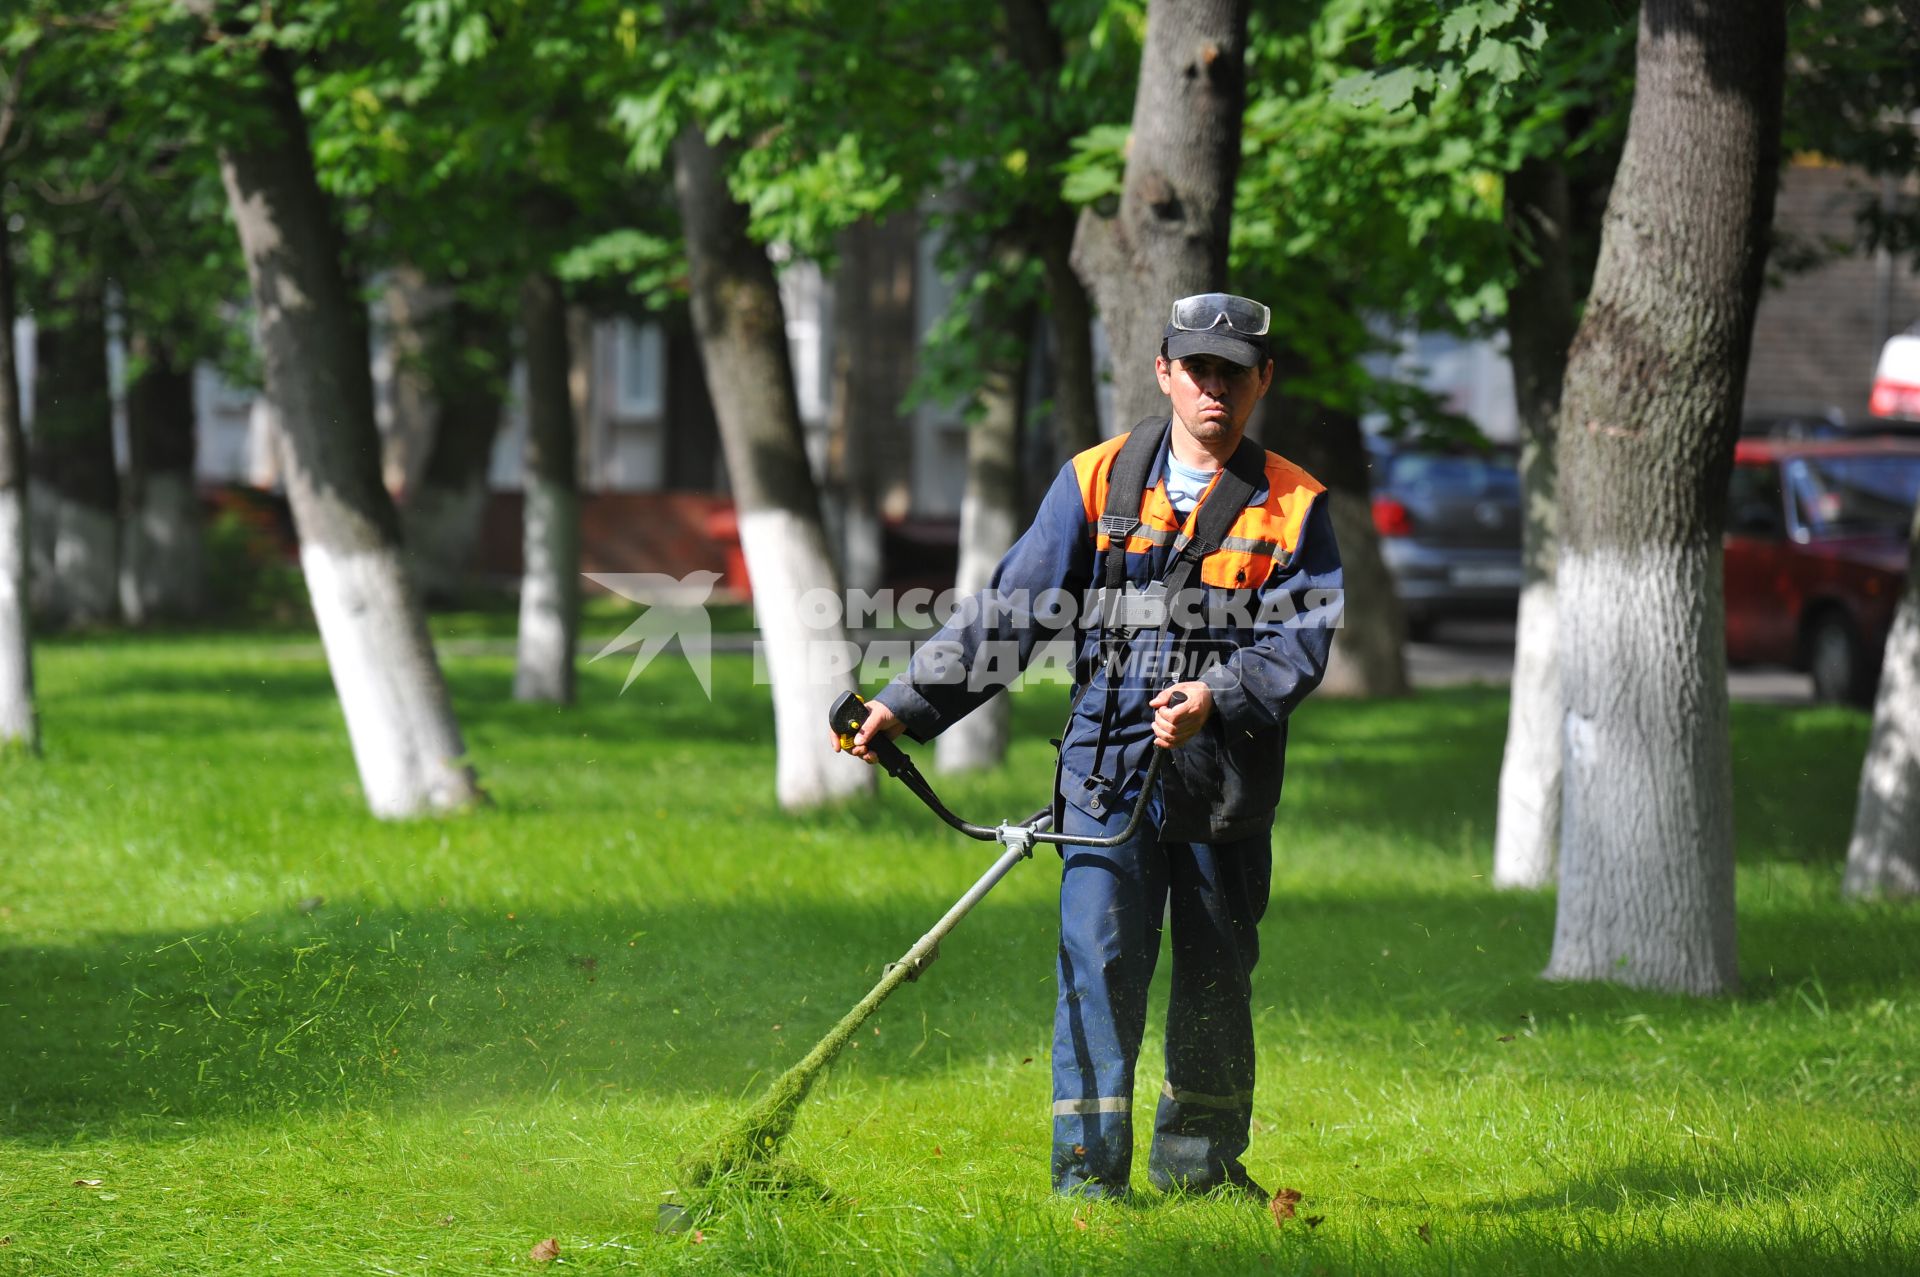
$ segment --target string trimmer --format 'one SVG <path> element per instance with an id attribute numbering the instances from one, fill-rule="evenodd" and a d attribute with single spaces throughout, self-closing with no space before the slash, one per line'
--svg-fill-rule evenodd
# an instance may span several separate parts
<path id="1" fill-rule="evenodd" d="M 1053 832 L 1050 806 L 1019 822 L 987 826 L 960 819 L 943 804 L 909 756 L 891 741 L 875 735 L 867 744 L 880 766 L 911 791 L 948 825 L 971 838 L 1000 843 L 1003 853 L 953 905 L 898 961 L 888 965 L 877 983 L 806 1056 L 781 1076 L 736 1126 L 705 1151 L 681 1165 L 681 1183 L 690 1190 L 705 1187 L 717 1179 L 749 1173 L 770 1161 L 814 1082 L 862 1024 L 901 984 L 917 980 L 936 958 L 941 941 L 1019 861 L 1030 857 L 1035 844 L 1100 848 L 1117 846 L 1132 838 L 1141 822 L 1166 753 L 1154 747 L 1143 786 L 1121 833 L 1101 837 Z M 846 748 L 866 721 L 867 705 L 856 693 L 844 694 L 830 710 L 830 726 Z M 660 1208 L 662 1227 L 677 1227 L 687 1221 L 685 1208 L 671 1203 Z M 1169 703 L 1180 704 L 1185 696 L 1176 692 Z M 778 1183 L 781 1175 L 764 1177 Z"/>

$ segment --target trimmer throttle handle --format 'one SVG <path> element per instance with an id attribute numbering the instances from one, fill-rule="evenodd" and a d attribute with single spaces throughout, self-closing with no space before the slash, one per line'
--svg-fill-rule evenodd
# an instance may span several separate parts
<path id="1" fill-rule="evenodd" d="M 868 703 L 855 692 L 846 692 L 834 703 L 830 711 L 830 724 L 843 749 L 851 749 L 854 737 L 865 723 L 868 715 Z M 910 759 L 892 740 L 877 734 L 868 740 L 867 747 L 889 774 L 899 777 L 903 768 L 912 766 Z"/>

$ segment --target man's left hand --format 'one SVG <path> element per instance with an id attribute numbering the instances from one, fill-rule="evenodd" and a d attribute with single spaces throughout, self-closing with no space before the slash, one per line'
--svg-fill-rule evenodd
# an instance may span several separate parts
<path id="1" fill-rule="evenodd" d="M 1199 732 L 1211 714 L 1213 700 L 1210 686 L 1203 681 L 1194 680 L 1174 684 L 1158 694 L 1149 704 L 1155 711 L 1153 729 L 1156 747 L 1169 749 L 1181 746 Z M 1177 706 L 1169 704 L 1174 693 L 1185 693 L 1186 700 Z"/>

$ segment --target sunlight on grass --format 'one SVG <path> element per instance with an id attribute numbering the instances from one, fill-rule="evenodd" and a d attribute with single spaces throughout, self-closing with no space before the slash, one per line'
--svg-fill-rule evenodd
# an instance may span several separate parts
<path id="1" fill-rule="evenodd" d="M 1718 1003 L 1540 982 L 1553 924 L 1551 899 L 1486 888 L 1505 698 L 1473 689 L 1389 704 L 1313 703 L 1297 719 L 1256 991 L 1262 1057 L 1250 1170 L 1305 1194 L 1296 1221 L 1205 1199 L 1090 1206 L 1047 1195 L 1047 1069 L 1058 862 L 1046 854 L 1016 871 L 958 931 L 927 978 L 896 996 L 827 1075 L 801 1114 L 789 1151 L 829 1196 L 735 1194 L 693 1235 L 654 1236 L 655 1210 L 677 1161 L 734 1120 L 973 879 L 990 853 L 943 830 L 896 786 L 870 804 L 790 818 L 771 806 L 771 720 L 746 658 L 720 657 L 712 706 L 676 662 L 658 662 L 622 697 L 617 661 L 583 668 L 582 705 L 566 712 L 511 703 L 511 654 L 487 650 L 448 661 L 469 744 L 496 806 L 456 820 L 382 824 L 367 819 L 318 645 L 296 634 L 46 643 L 40 658 L 46 758 L 0 760 L 0 1017 L 4 1017 L 0 1272 L 499 1272 L 554 1235 L 570 1268 L 763 1272 L 1912 1272 L 1920 1238 L 1920 913 L 1840 906 L 1837 883 L 1866 723 L 1851 711 L 1734 707 L 1743 993 Z M 984 819 L 1025 813 L 1044 799 L 1061 695 L 1043 687 L 1016 702 L 1018 745 L 1002 772 L 940 783 L 954 808 Z M 1150 1030 L 1140 1094 L 1158 1089 L 1158 1040 Z M 443 624 L 447 636 L 493 636 L 484 618 Z"/>

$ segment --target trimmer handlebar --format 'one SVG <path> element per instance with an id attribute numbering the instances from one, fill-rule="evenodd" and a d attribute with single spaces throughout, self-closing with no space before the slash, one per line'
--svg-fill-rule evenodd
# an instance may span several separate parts
<path id="1" fill-rule="evenodd" d="M 1130 840 L 1139 826 L 1165 760 L 1165 750 L 1153 747 L 1144 782 L 1124 828 L 1117 834 L 1102 837 L 1051 832 L 1047 827 L 1051 822 L 1051 808 L 1044 808 L 1014 825 L 986 826 L 963 820 L 941 802 L 910 757 L 892 740 L 876 735 L 869 738 L 866 747 L 885 770 L 901 782 L 947 824 L 970 837 L 985 841 L 1043 842 L 1061 846 L 1112 847 Z M 843 749 L 851 749 L 854 736 L 866 723 L 869 705 L 855 692 L 846 692 L 835 702 L 830 711 L 830 725 Z M 1169 703 L 1175 706 L 1186 701 L 1185 693 L 1174 692 Z"/>

